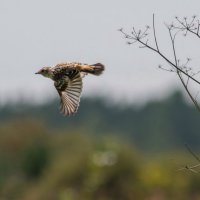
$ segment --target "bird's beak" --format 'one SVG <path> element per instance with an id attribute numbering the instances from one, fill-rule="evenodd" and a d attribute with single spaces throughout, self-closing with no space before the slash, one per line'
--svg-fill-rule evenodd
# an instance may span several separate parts
<path id="1" fill-rule="evenodd" d="M 40 71 L 39 71 L 34 74 L 40 74 Z"/>

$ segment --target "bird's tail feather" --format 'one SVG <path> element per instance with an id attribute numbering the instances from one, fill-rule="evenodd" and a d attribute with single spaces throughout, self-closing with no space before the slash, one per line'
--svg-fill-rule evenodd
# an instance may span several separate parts
<path id="1" fill-rule="evenodd" d="M 105 68 L 103 64 L 99 63 L 95 63 L 97 64 L 89 65 L 82 65 L 80 68 L 81 71 L 84 72 L 89 73 L 94 75 L 98 75 L 97 76 L 101 74 L 103 73 L 101 72 L 103 72 Z"/>

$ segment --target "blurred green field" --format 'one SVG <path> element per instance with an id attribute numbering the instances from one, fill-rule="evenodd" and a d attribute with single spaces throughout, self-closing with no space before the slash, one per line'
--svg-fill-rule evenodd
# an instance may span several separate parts
<path id="1" fill-rule="evenodd" d="M 146 128 L 146 140 L 143 134 L 142 140 L 136 135 L 130 135 L 132 128 L 137 129 L 133 119 L 132 125 L 128 126 L 120 117 L 116 113 L 121 113 L 127 110 L 122 108 L 117 111 L 112 107 L 104 106 L 105 118 L 109 116 L 113 115 L 113 123 L 111 118 L 108 124 L 101 118 L 101 111 L 89 110 L 84 113 L 80 110 L 81 118 L 78 113 L 77 117 L 67 118 L 53 114 L 49 116 L 53 107 L 57 113 L 56 106 L 52 107 L 46 106 L 46 112 L 40 108 L 40 111 L 24 106 L 23 109 L 9 110 L 7 106 L 0 110 L 6 114 L 0 116 L 1 120 L 0 127 L 0 199 L 5 200 L 94 200 L 131 200 L 135 199 L 148 200 L 186 200 L 191 199 L 195 200 L 200 199 L 200 175 L 187 171 L 178 171 L 182 166 L 197 164 L 195 160 L 184 147 L 184 143 L 176 142 L 180 136 L 175 135 L 173 140 L 171 134 L 164 147 L 159 143 L 161 138 L 167 135 L 166 126 L 160 126 L 157 131 L 156 124 L 149 126 L 145 118 L 139 118 L 145 127 L 153 127 L 154 132 L 149 128 L 149 133 Z M 145 114 L 149 110 L 148 114 L 151 118 L 156 116 L 160 119 L 165 118 L 170 127 L 169 121 L 166 115 L 161 113 L 169 110 L 164 107 L 170 108 L 166 102 L 172 102 L 174 96 L 164 102 L 150 103 L 160 109 L 159 115 L 147 104 Z M 183 114 L 183 108 L 180 116 L 185 116 L 180 121 L 187 117 L 188 112 L 191 108 L 191 113 L 195 112 L 191 107 L 179 99 L 178 106 L 182 104 L 187 112 Z M 122 127 L 117 129 L 120 125 L 115 124 L 118 117 Z M 192 147 L 198 146 L 200 142 L 196 140 L 196 143 L 192 143 Z M 63 118 L 60 123 L 52 119 Z M 131 114 L 127 112 L 128 117 L 131 122 Z M 87 104 L 85 103 L 81 109 L 86 109 Z M 113 110 L 113 113 L 105 111 L 107 109 Z M 142 115 L 141 111 L 136 111 L 140 114 L 136 116 Z M 176 112 L 179 112 L 177 104 Z M 98 103 L 95 104 L 98 110 Z M 191 116 L 199 117 L 195 114 Z M 171 106 L 176 104 L 171 103 Z"/>

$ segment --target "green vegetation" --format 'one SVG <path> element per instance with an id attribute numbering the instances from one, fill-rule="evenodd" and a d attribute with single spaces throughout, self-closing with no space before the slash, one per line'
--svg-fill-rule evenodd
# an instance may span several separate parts
<path id="1" fill-rule="evenodd" d="M 177 92 L 170 97 L 160 102 L 151 102 L 143 107 L 139 108 L 135 106 L 120 107 L 120 105 L 113 105 L 109 104 L 103 99 L 82 99 L 80 108 L 77 115 L 70 117 L 64 117 L 59 113 L 58 106 L 58 100 L 39 106 L 19 104 L 15 105 L 6 105 L 0 109 L 0 122 L 3 123 L 17 118 L 36 119 L 43 121 L 49 129 L 55 128 L 60 129 L 72 130 L 76 129 L 81 132 L 89 132 L 97 136 L 107 135 L 109 133 L 116 135 L 131 141 L 138 148 L 143 151 L 150 151 L 154 152 L 157 151 L 183 149 L 185 143 L 186 143 L 200 151 L 199 145 L 200 137 L 199 131 L 200 129 L 200 113 L 194 108 L 186 103 L 181 93 Z"/>
<path id="2" fill-rule="evenodd" d="M 110 200 L 121 199 L 126 200 L 151 198 L 172 199 L 186 199 L 193 194 L 199 194 L 199 184 L 200 180 L 198 176 L 184 172 L 177 172 L 176 170 L 179 165 L 175 165 L 169 155 L 163 154 L 162 158 L 148 158 L 133 148 L 133 146 L 125 141 L 109 136 L 96 139 L 89 134 L 82 132 L 77 132 L 72 130 L 64 131 L 50 131 L 43 125 L 37 121 L 31 120 L 17 120 L 4 125 L 0 129 L 0 195 L 0 199 L 40 200 L 44 199 L 67 200 L 82 199 L 91 200 L 95 199 L 100 200 Z M 176 156 L 176 162 L 182 164 L 180 157 Z"/>
<path id="3" fill-rule="evenodd" d="M 0 199 L 13 200 L 41 200 L 45 199 L 52 200 L 110 200 L 157 199 L 162 200 L 166 199 L 175 200 L 200 199 L 200 180 L 199 176 L 188 171 L 176 170 L 188 164 L 195 164 L 194 158 L 185 150 L 184 143 L 188 142 L 194 148 L 199 146 L 200 137 L 198 133 L 199 119 L 199 113 L 184 102 L 183 97 L 178 93 L 162 102 L 153 102 L 140 109 L 110 107 L 100 100 L 86 100 L 82 102 L 78 115 L 67 119 L 59 115 L 55 103 L 39 106 L 18 105 L 12 106 L 8 105 L 1 108 L 0 139 Z"/>

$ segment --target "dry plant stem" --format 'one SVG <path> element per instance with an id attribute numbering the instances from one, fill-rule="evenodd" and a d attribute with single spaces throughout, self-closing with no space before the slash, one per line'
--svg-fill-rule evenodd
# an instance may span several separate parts
<path id="1" fill-rule="evenodd" d="M 196 17 L 197 16 L 194 16 L 192 21 L 189 23 L 188 24 L 187 19 L 184 19 L 184 21 L 181 21 L 177 16 L 176 19 L 177 23 L 178 21 L 179 26 L 174 26 L 175 29 L 178 29 L 182 31 L 186 31 L 186 35 L 187 33 L 188 32 L 189 32 L 195 35 L 199 38 L 200 38 L 199 31 L 200 27 L 200 23 L 198 19 L 197 21 L 196 24 L 197 22 L 196 28 L 193 28 L 195 24 L 194 24 L 195 22 L 194 21 Z"/>
<path id="2" fill-rule="evenodd" d="M 194 170 L 197 169 L 199 166 L 200 168 L 200 164 L 195 164 L 197 165 L 190 166 L 186 165 L 185 167 L 178 169 L 178 171 L 187 170 L 188 170 L 194 173 L 199 173 L 199 171 Z M 200 159 L 193 151 L 186 143 L 185 146 L 190 154 L 200 163 Z"/>
<path id="3" fill-rule="evenodd" d="M 191 76 L 185 72 L 173 63 L 159 51 L 153 48 L 147 44 L 140 40 L 137 41 L 142 44 L 146 47 L 154 51 L 158 54 L 172 66 L 176 68 L 177 72 L 178 75 L 184 87 L 189 95 L 189 96 L 193 102 L 195 106 L 198 110 L 199 112 L 200 110 L 200 108 L 198 104 L 194 98 L 192 96 L 189 91 L 187 86 L 184 82 L 181 76 L 180 77 L 180 73 L 182 73 L 188 77 L 188 78 L 192 80 L 198 84 L 200 84 L 200 82 L 195 79 Z"/>
<path id="4" fill-rule="evenodd" d="M 159 53 L 159 49 L 156 35 L 155 24 L 155 17 L 153 13 L 153 26 L 154 38 L 157 50 Z"/>
<path id="5" fill-rule="evenodd" d="M 177 66 L 171 61 L 163 54 L 158 50 L 150 46 L 146 43 L 144 42 L 139 38 L 131 38 L 131 35 L 130 38 L 127 39 L 132 39 L 137 40 L 132 43 L 138 42 L 143 45 L 141 48 L 145 48 L 146 47 L 160 55 L 160 56 L 172 66 L 182 73 L 184 74 L 192 80 L 198 84 L 200 84 L 200 82 L 184 71 Z M 125 36 L 126 37 L 128 36 L 125 32 L 121 31 Z"/>
<path id="6" fill-rule="evenodd" d="M 200 173 L 197 171 L 193 169 L 196 168 L 197 168 L 197 164 L 196 166 L 192 166 L 192 167 L 187 165 L 184 167 L 177 170 L 180 171 L 186 170 L 190 171 L 194 173 Z M 199 165 L 200 165 L 199 163 L 198 167 Z"/>
<path id="7" fill-rule="evenodd" d="M 185 146 L 191 155 L 199 162 L 200 162 L 200 159 L 193 151 L 189 146 L 188 144 L 185 144 Z"/>
<path id="8" fill-rule="evenodd" d="M 175 39 L 178 32 L 185 30 L 185 27 L 184 28 L 177 27 L 175 28 L 175 26 L 167 26 L 167 27 L 169 31 L 171 42 L 172 43 L 174 59 L 175 61 L 173 62 L 170 60 L 160 51 L 157 39 L 155 25 L 155 18 L 153 14 L 153 34 L 156 47 L 153 47 L 148 44 L 148 39 L 145 43 L 144 40 L 144 38 L 148 35 L 147 32 L 148 28 L 143 32 L 140 30 L 137 32 L 133 26 L 133 32 L 130 34 L 125 33 L 122 28 L 121 30 L 120 28 L 120 32 L 125 35 L 125 38 L 130 40 L 133 42 L 128 42 L 128 44 L 132 44 L 137 42 L 142 45 L 140 48 L 147 48 L 153 51 L 163 58 L 163 59 L 173 67 L 177 70 L 175 71 L 171 70 L 167 70 L 169 71 L 176 72 L 181 82 L 189 96 L 192 101 L 199 112 L 200 112 L 200 108 L 197 102 L 196 97 L 195 99 L 189 90 L 188 87 L 189 80 L 191 80 L 198 84 L 200 84 L 200 82 L 194 78 L 195 73 L 190 73 L 189 75 L 190 69 L 183 70 L 183 67 L 179 65 L 179 62 L 176 55 L 175 43 Z M 172 34 L 172 28 L 173 30 L 177 28 L 179 30 L 174 34 Z M 191 23 L 188 25 L 187 21 L 186 23 L 186 27 L 191 27 L 193 22 L 192 20 Z M 198 34 L 199 30 L 199 24 L 198 22 L 198 27 L 196 35 L 199 36 Z M 183 76 L 184 74 L 187 78 L 187 80 L 185 82 Z M 185 65 L 182 66 L 186 66 L 188 60 Z"/>
<path id="9" fill-rule="evenodd" d="M 184 88 L 188 94 L 195 106 L 200 113 L 200 108 L 197 102 L 190 92 L 188 88 L 188 86 L 189 76 L 188 78 L 186 84 L 184 80 L 185 79 L 183 79 L 180 71 L 179 70 L 177 58 L 175 46 L 175 41 L 176 33 L 173 38 L 172 33 L 170 27 L 168 27 L 170 37 L 172 45 L 175 62 L 176 67 L 177 65 L 177 70 L 176 72 L 178 76 L 181 81 L 181 82 L 184 87 Z"/>

